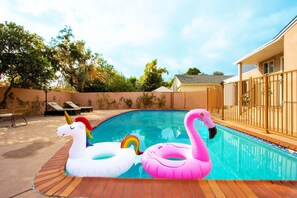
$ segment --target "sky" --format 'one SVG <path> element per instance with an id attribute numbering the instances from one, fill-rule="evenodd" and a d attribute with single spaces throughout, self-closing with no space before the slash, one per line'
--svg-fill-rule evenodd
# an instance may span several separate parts
<path id="1" fill-rule="evenodd" d="M 297 0 L 252 0 L 246 1 L 238 0 L 130 0 L 19 0 L 0 0 L 0 23 L 13 22 L 22 26 L 31 33 L 38 33 L 47 43 L 58 34 L 66 25 L 71 27 L 76 40 L 84 40 L 87 46 L 92 52 L 101 54 L 106 61 L 113 65 L 116 70 L 128 77 L 138 77 L 142 75 L 146 64 L 155 59 L 158 59 L 158 67 L 165 67 L 168 71 L 169 75 L 163 75 L 164 79 L 170 79 L 176 74 L 184 74 L 189 68 L 196 67 L 203 73 L 210 74 L 217 70 L 227 75 L 237 75 L 237 68 L 233 62 L 268 42 L 286 26 L 297 14 Z"/>

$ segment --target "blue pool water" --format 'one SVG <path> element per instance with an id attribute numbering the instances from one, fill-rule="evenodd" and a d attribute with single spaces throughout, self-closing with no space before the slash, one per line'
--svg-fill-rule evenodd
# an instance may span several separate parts
<path id="1" fill-rule="evenodd" d="M 226 180 L 231 179 L 240 180 L 297 180 L 297 155 L 290 153 L 286 149 L 280 148 L 253 137 L 220 125 L 216 125 L 218 132 L 214 139 L 207 139 L 208 131 L 202 121 L 195 120 L 195 126 L 202 137 L 208 148 L 211 159 L 213 163 L 213 169 L 206 179 L 221 179 Z M 132 134 L 137 136 L 141 140 L 140 150 L 143 151 L 154 144 L 168 142 L 177 142 L 190 144 L 188 136 L 183 123 L 187 111 L 155 111 L 146 110 L 142 111 L 136 111 L 125 113 L 107 120 L 94 129 L 92 143 L 105 142 L 120 142 L 127 135 Z M 127 172 L 120 176 L 124 178 L 151 178 L 151 176 L 145 172 L 141 165 L 141 155 L 136 160 L 132 168 Z"/>

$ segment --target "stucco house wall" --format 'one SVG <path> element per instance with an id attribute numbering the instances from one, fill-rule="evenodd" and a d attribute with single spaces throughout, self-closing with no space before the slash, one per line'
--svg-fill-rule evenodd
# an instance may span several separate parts
<path id="1" fill-rule="evenodd" d="M 284 71 L 288 71 L 295 70 L 297 69 L 297 23 L 295 23 L 292 27 L 284 36 L 284 59 L 285 64 Z"/>

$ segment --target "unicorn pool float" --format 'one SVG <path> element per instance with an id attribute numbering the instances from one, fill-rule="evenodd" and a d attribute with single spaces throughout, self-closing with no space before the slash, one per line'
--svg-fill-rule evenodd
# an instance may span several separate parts
<path id="1" fill-rule="evenodd" d="M 212 168 L 212 163 L 206 146 L 198 132 L 194 126 L 194 120 L 197 118 L 201 119 L 208 128 L 209 132 L 209 138 L 212 139 L 216 135 L 217 131 L 215 126 L 211 119 L 210 113 L 203 109 L 196 109 L 188 112 L 185 117 L 184 122 L 185 127 L 190 140 L 191 145 L 179 143 L 162 143 L 154 145 L 145 150 L 142 157 L 142 165 L 146 172 L 147 172 L 152 176 L 158 178 L 178 178 L 199 179 L 203 178 L 209 174 Z M 179 160 L 170 160 L 170 158 L 181 159 Z"/>
<path id="2" fill-rule="evenodd" d="M 108 142 L 96 143 L 90 146 L 87 141 L 88 131 L 90 129 L 86 129 L 86 125 L 90 126 L 89 122 L 83 117 L 79 117 L 75 120 L 81 120 L 76 122 L 72 122 L 72 121 L 67 113 L 65 113 L 66 121 L 67 119 L 68 124 L 61 126 L 57 128 L 57 135 L 61 137 L 72 136 L 73 140 L 72 146 L 69 151 L 69 157 L 66 164 L 66 169 L 69 174 L 73 176 L 86 177 L 117 177 L 125 172 L 131 168 L 134 163 L 136 156 L 142 154 L 139 150 L 139 141 L 137 137 L 132 135 L 129 135 L 124 138 L 121 143 L 119 142 Z M 87 121 L 87 123 L 82 123 Z"/>

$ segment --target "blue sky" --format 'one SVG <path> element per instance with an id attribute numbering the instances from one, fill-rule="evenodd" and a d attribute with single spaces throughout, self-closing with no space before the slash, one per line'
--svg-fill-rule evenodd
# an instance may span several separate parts
<path id="1" fill-rule="evenodd" d="M 99 53 L 120 72 L 127 77 L 133 76 L 138 77 L 143 74 L 145 64 L 154 59 L 158 59 L 158 66 L 167 68 L 169 75 L 163 75 L 166 80 L 175 75 L 186 72 L 188 68 L 195 67 L 207 74 L 211 74 L 215 71 L 220 71 L 227 75 L 237 75 L 237 68 L 233 62 L 269 41 L 287 24 L 297 15 L 297 0 L 251 0 L 247 1 L 225 0 L 169 0 L 90 0 L 86 1 L 76 0 L 0 0 L 0 22 L 8 21 L 21 25 L 32 33 L 36 33 L 48 41 L 53 37 L 57 36 L 59 31 L 67 25 L 71 27 L 77 40 L 83 39 L 91 50 Z"/>

